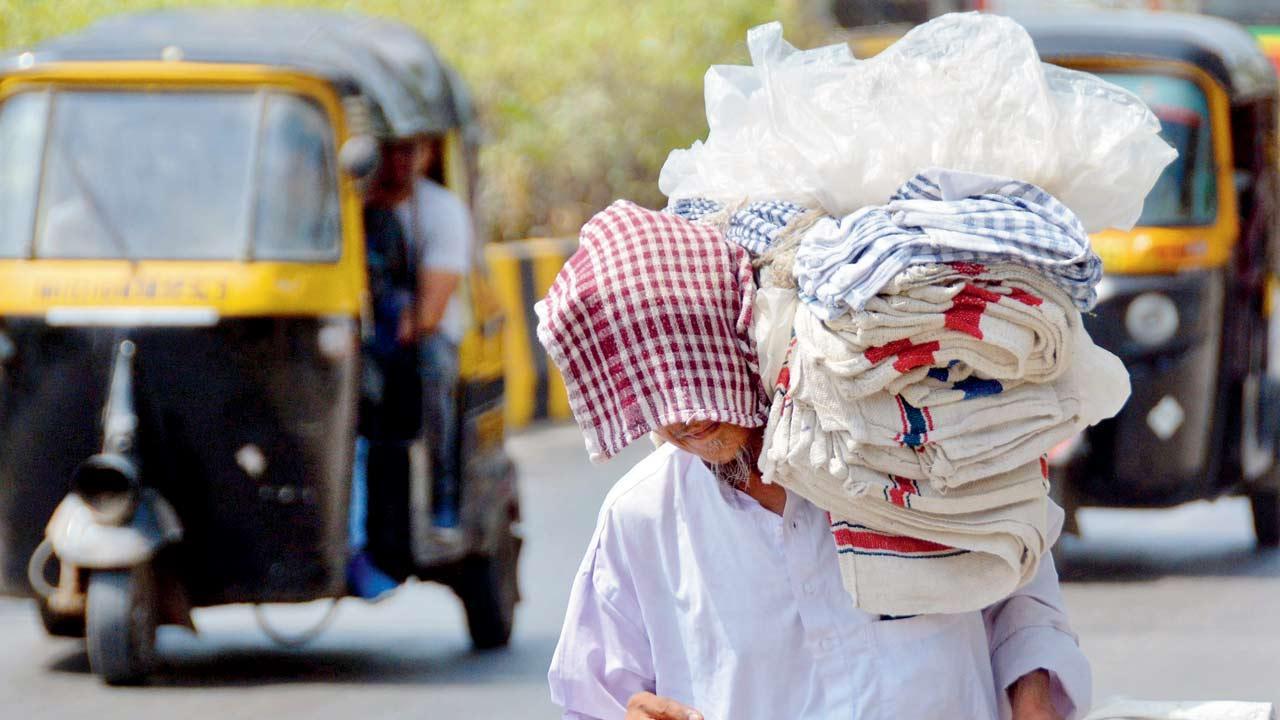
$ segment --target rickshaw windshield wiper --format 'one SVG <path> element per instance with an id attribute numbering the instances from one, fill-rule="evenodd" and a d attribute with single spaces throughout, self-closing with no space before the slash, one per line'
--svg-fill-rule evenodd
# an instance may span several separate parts
<path id="1" fill-rule="evenodd" d="M 124 237 L 115 227 L 100 200 L 87 183 L 79 166 L 71 156 L 63 155 L 62 159 L 78 191 L 85 199 L 99 221 L 98 225 L 105 232 L 121 258 L 131 262 L 135 260 L 130 247 Z"/>

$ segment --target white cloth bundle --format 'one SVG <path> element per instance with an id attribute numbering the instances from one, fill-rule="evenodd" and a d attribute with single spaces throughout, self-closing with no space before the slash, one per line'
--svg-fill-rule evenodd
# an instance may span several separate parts
<path id="1" fill-rule="evenodd" d="M 790 430 L 805 426 L 805 433 L 830 435 L 819 442 L 836 447 L 841 461 L 932 483 L 942 492 L 1031 461 L 1083 429 L 1118 412 L 1129 393 L 1127 373 L 1118 358 L 1094 345 L 1082 327 L 1075 326 L 1072 357 L 1061 362 L 1064 372 L 1051 383 L 1023 382 L 1006 389 L 997 381 L 963 381 L 952 386 L 951 397 L 936 405 L 916 405 L 903 396 L 879 391 L 853 398 L 843 390 L 849 385 L 841 377 L 807 357 L 799 328 L 806 311 L 802 306 L 797 313 L 797 334 L 788 365 L 786 391 L 788 400 L 810 422 L 776 428 L 771 442 L 784 446 L 808 441 L 787 437 Z M 944 396 L 948 391 L 939 389 L 927 395 Z M 830 466 L 832 458 L 821 459 Z"/>
<path id="2" fill-rule="evenodd" d="M 1051 284 L 1026 280 L 1035 274 L 1013 266 L 983 267 L 981 277 L 969 276 L 952 266 L 932 266 L 932 273 L 913 273 L 914 281 L 895 281 L 902 294 L 877 296 L 867 311 L 853 313 L 825 322 L 806 303 L 796 311 L 794 323 L 798 357 L 840 380 L 842 398 L 851 401 L 885 390 L 893 394 L 909 393 L 912 385 L 942 376 L 933 369 L 947 369 L 950 383 L 971 376 L 1002 381 L 1050 383 L 1061 374 L 1081 326 L 1079 315 Z M 936 384 L 927 384 L 925 390 L 937 389 Z M 957 371 L 953 362 L 964 365 Z"/>
<path id="3" fill-rule="evenodd" d="M 885 306 L 828 323 L 818 320 L 792 289 L 764 288 L 757 293 L 754 310 L 754 336 L 764 378 L 775 389 L 760 462 L 764 479 L 790 488 L 831 513 L 843 579 L 857 606 L 872 612 L 904 614 L 971 611 L 1005 596 L 1030 578 L 1054 539 L 1047 537 L 1047 468 L 1043 456 L 1053 445 L 1119 410 L 1128 396 L 1128 375 L 1119 359 L 1093 344 L 1072 307 L 1054 302 L 1028 303 L 1012 299 L 1020 293 L 1044 292 L 1043 281 L 1022 268 L 917 267 L 893 279 L 889 286 L 908 299 L 902 306 L 881 295 Z M 1014 332 L 1018 324 L 976 336 L 946 327 L 947 292 L 971 285 L 978 276 L 987 277 L 989 291 L 1026 308 L 1057 307 L 1056 314 L 1038 316 L 1039 331 Z M 908 340 L 938 332 L 938 315 L 943 313 L 943 337 L 963 337 L 972 359 L 931 349 L 898 351 L 899 367 L 886 357 L 870 363 L 849 335 L 882 331 L 869 312 L 883 312 L 897 332 L 924 330 Z M 939 403 L 917 406 L 892 389 L 902 390 Z M 967 328 L 982 327 L 984 313 L 968 313 Z M 1050 383 L 1015 376 L 1031 367 Z M 992 369 L 1013 376 L 999 382 L 980 373 Z M 913 323 L 902 308 L 920 309 L 925 320 Z M 832 368 L 859 369 L 851 379 Z M 874 374 L 879 386 L 866 387 L 865 378 Z"/>
<path id="4" fill-rule="evenodd" d="M 1029 328 L 1041 338 L 1039 342 L 1049 346 L 1038 351 L 1050 355 L 1068 340 L 1066 330 L 1078 324 L 1077 314 L 1072 310 L 1069 298 L 1037 271 L 1014 265 L 981 265 L 969 263 L 915 265 L 897 276 L 862 311 L 841 317 L 838 326 L 852 329 L 857 340 L 866 345 L 878 345 L 911 336 L 920 331 L 952 328 L 978 336 L 990 331 L 979 322 L 987 318 Z"/>
<path id="5" fill-rule="evenodd" d="M 872 613 L 899 614 L 962 612 L 981 608 L 1004 597 L 1033 577 L 1041 557 L 1051 545 L 1049 507 L 1045 466 L 1040 459 L 1006 473 L 987 478 L 943 496 L 927 484 L 850 465 L 843 480 L 809 464 L 822 450 L 812 446 L 791 448 L 799 457 L 780 457 L 775 446 L 768 457 L 770 477 L 832 513 L 832 527 L 845 586 L 857 606 Z M 803 422 L 785 411 L 777 422 Z"/>
<path id="6" fill-rule="evenodd" d="M 943 492 L 1032 461 L 1086 427 L 1078 383 L 1064 381 L 1052 384 L 1025 384 L 1012 391 L 932 408 L 918 408 L 889 393 L 877 393 L 854 403 L 841 403 L 823 387 L 825 378 L 796 368 L 792 375 L 792 401 L 801 413 L 812 413 L 813 432 L 828 434 L 844 462 L 931 483 Z M 783 427 L 775 443 L 805 442 L 788 436 Z"/>
<path id="7" fill-rule="evenodd" d="M 706 75 L 705 90 L 709 132 L 706 140 L 670 154 L 659 179 L 660 189 L 673 200 L 702 197 L 733 205 L 746 200 L 785 200 L 820 204 L 829 215 L 840 216 L 881 203 L 921 169 L 936 166 L 1016 178 L 1045 189 L 1077 214 L 1090 232 L 1112 226 L 1127 230 L 1139 218 L 1144 198 L 1175 153 L 1159 136 L 1160 122 L 1138 97 L 1098 77 L 1041 63 L 1026 30 L 1008 18 L 984 14 L 950 14 L 917 27 L 888 49 L 869 60 L 856 60 L 845 43 L 800 52 L 784 41 L 780 23 L 758 26 L 747 34 L 752 66 L 713 66 Z"/>

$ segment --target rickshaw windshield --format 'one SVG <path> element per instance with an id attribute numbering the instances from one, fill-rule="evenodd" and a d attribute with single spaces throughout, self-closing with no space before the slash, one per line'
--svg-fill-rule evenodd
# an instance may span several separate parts
<path id="1" fill-rule="evenodd" d="M 1218 189 L 1212 138 L 1212 129 L 1207 100 L 1203 92 L 1191 80 L 1167 75 L 1104 73 L 1103 78 L 1135 93 L 1145 101 L 1160 120 L 1162 127 L 1161 136 L 1178 151 L 1178 156 L 1164 171 L 1147 197 L 1138 224 L 1142 226 L 1186 226 L 1211 224 L 1217 219 Z"/>
<path id="2" fill-rule="evenodd" d="M 74 90 L 46 90 L 17 94 L 0 106 L 0 256 L 79 259 L 164 259 L 209 260 L 248 259 L 311 261 L 335 258 L 339 250 L 340 221 L 331 127 L 323 111 L 311 101 L 283 92 L 149 92 Z"/>

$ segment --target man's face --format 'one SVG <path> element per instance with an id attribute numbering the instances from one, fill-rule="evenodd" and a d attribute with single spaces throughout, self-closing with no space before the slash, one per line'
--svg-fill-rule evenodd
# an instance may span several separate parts
<path id="1" fill-rule="evenodd" d="M 382 160 L 379 169 L 376 183 L 384 194 L 395 196 L 409 193 L 418 168 L 418 145 L 413 142 L 394 142 L 385 144 L 382 149 Z"/>
<path id="2" fill-rule="evenodd" d="M 418 145 L 418 165 L 417 172 L 422 175 L 427 175 L 430 169 L 435 162 L 438 155 L 438 147 L 440 142 L 438 138 L 429 136 L 419 140 Z"/>
<path id="3" fill-rule="evenodd" d="M 696 420 L 685 423 L 669 425 L 658 429 L 657 433 L 663 440 L 697 456 L 706 462 L 715 465 L 723 465 L 733 461 L 747 444 L 751 433 L 750 429 L 735 425 L 707 420 Z"/>

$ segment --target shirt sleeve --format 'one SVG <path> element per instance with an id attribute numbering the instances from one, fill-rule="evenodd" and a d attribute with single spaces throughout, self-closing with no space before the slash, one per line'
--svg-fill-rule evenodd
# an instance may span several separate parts
<path id="1" fill-rule="evenodd" d="M 627 563 L 616 540 L 617 527 L 611 527 L 609 512 L 602 513 L 599 526 L 573 583 L 564 624 L 548 675 L 552 700 L 563 708 L 565 720 L 620 720 L 625 716 L 628 699 L 637 692 L 652 691 L 655 685 L 650 645 L 640 622 L 639 606 L 632 584 L 626 574 Z"/>
<path id="2" fill-rule="evenodd" d="M 1092 676 L 1088 661 L 1079 647 L 1077 635 L 1070 628 L 1058 578 L 1051 554 L 1046 554 L 1041 560 L 1038 572 L 1031 582 L 1006 599 L 988 608 L 983 612 L 990 642 L 992 664 L 1001 707 L 1001 719 L 1006 720 L 1012 715 L 1006 690 L 1019 678 L 1038 669 L 1050 672 L 1052 699 L 1057 711 L 1069 720 L 1083 717 L 1090 708 L 1092 697 Z M 1051 538 L 1056 538 L 1062 527 L 1063 510 L 1051 504 Z"/>
<path id="3" fill-rule="evenodd" d="M 421 256 L 421 265 L 427 269 L 465 275 L 470 267 L 471 251 L 474 240 L 474 230 L 471 216 L 466 206 L 455 194 L 442 186 L 421 194 L 420 213 L 424 224 L 423 233 L 425 238 Z"/>

